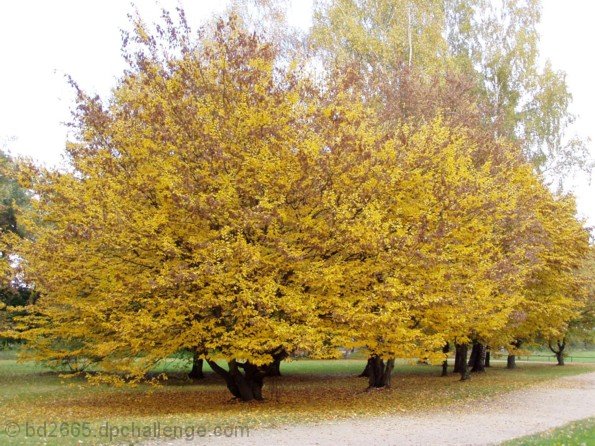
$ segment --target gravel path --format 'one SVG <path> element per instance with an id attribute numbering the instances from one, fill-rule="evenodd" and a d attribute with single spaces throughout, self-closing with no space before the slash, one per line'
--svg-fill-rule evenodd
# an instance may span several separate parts
<path id="1" fill-rule="evenodd" d="M 231 446 L 260 445 L 264 446 L 349 445 L 364 445 L 368 446 L 385 445 L 488 445 L 557 427 L 572 421 L 595 416 L 595 372 L 558 379 L 542 385 L 501 395 L 488 402 L 483 402 L 475 406 L 458 405 L 454 410 L 443 410 L 413 415 L 394 415 L 376 418 L 356 419 L 316 424 L 293 425 L 280 428 L 255 430 L 250 432 L 247 438 L 229 438 L 217 437 L 197 438 L 192 441 L 182 440 L 147 443 L 154 446 L 211 445 Z"/>

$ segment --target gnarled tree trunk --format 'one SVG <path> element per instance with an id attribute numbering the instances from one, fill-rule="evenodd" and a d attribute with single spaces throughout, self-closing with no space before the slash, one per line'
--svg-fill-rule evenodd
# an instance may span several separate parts
<path id="1" fill-rule="evenodd" d="M 563 366 L 565 365 L 564 356 L 564 351 L 566 344 L 565 339 L 564 339 L 560 341 L 556 341 L 557 346 L 557 350 L 553 347 L 551 342 L 547 343 L 551 351 L 556 355 L 557 363 L 558 366 Z"/>
<path id="2" fill-rule="evenodd" d="M 193 355 L 193 359 L 192 368 L 188 376 L 191 379 L 196 380 L 204 378 L 203 367 L 203 359 L 200 358 L 200 354 L 198 350 L 194 350 Z"/>
<path id="3" fill-rule="evenodd" d="M 490 367 L 490 360 L 491 358 L 490 349 L 488 345 L 486 348 L 485 363 L 485 367 Z"/>
<path id="4" fill-rule="evenodd" d="M 378 355 L 373 355 L 369 360 L 369 371 L 368 380 L 369 384 L 368 389 L 377 388 L 389 388 L 391 384 L 391 377 L 394 366 L 394 359 L 390 359 L 385 362 Z"/>
<path id="5" fill-rule="evenodd" d="M 265 371 L 250 362 L 240 363 L 234 360 L 228 362 L 228 366 L 229 370 L 225 370 L 214 361 L 208 360 L 210 367 L 225 380 L 228 389 L 234 397 L 246 402 L 256 400 L 262 400 L 262 389 L 264 382 Z"/>

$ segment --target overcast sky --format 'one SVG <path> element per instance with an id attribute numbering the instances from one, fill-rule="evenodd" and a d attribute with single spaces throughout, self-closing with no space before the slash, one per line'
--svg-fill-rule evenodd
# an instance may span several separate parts
<path id="1" fill-rule="evenodd" d="M 46 164 L 55 165 L 59 163 L 66 138 L 66 129 L 61 123 L 68 121 L 73 103 L 72 92 L 63 75 L 69 74 L 87 91 L 106 96 L 124 66 L 120 53 L 120 29 L 127 27 L 127 13 L 131 11 L 130 3 L 122 0 L 0 0 L 0 148 L 7 149 L 14 155 L 26 155 Z M 594 62 L 592 48 L 595 37 L 595 3 L 591 0 L 543 0 L 541 52 L 543 56 L 551 60 L 555 67 L 566 71 L 568 84 L 574 97 L 573 110 L 579 117 L 574 130 L 582 136 L 592 138 L 589 147 L 595 158 L 595 99 Z M 212 15 L 224 10 L 227 0 L 186 0 L 181 2 L 191 23 L 196 26 Z M 578 178 L 574 185 L 581 215 L 589 219 L 589 224 L 595 225 L 595 185 L 588 185 L 585 178 Z M 312 0 L 293 0 L 289 18 L 293 25 L 307 28 L 310 24 Z M 135 3 L 143 16 L 150 20 L 157 18 L 159 9 L 158 2 L 151 0 L 137 0 Z M 159 4 L 171 10 L 179 3 L 175 0 L 161 0 Z"/>

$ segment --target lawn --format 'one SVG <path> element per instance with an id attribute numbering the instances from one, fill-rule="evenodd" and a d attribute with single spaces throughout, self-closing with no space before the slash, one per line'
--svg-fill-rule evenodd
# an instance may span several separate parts
<path id="1" fill-rule="evenodd" d="M 573 422 L 556 429 L 549 430 L 545 432 L 517 439 L 505 443 L 501 446 L 595 446 L 595 418 L 590 418 L 581 421 Z"/>
<path id="2" fill-rule="evenodd" d="M 563 367 L 535 364 L 523 364 L 516 370 L 505 370 L 502 364 L 496 364 L 484 374 L 476 375 L 468 382 L 459 382 L 457 374 L 441 379 L 439 367 L 399 362 L 395 369 L 392 390 L 365 392 L 366 380 L 356 376 L 364 367 L 365 361 L 357 359 L 326 361 L 298 360 L 282 364 L 283 377 L 266 379 L 264 393 L 266 401 L 258 403 L 241 403 L 230 400 L 230 396 L 221 379 L 207 368 L 205 380 L 191 382 L 184 377 L 189 363 L 179 360 L 171 360 L 157 371 L 168 371 L 169 378 L 163 385 L 114 388 L 105 386 L 89 386 L 82 378 L 64 379 L 55 372 L 33 363 L 17 363 L 13 356 L 4 354 L 0 358 L 0 405 L 4 424 L 21 431 L 15 438 L 8 438 L 5 427 L 0 426 L 0 444 L 36 444 L 59 445 L 99 443 L 96 437 L 90 438 L 87 434 L 103 436 L 101 441 L 107 443 L 105 423 L 115 426 L 121 425 L 152 426 L 159 421 L 160 426 L 200 427 L 210 431 L 217 426 L 248 428 L 362 416 L 419 411 L 450 405 L 455 402 L 488 399 L 494 395 L 561 376 L 594 371 L 594 366 L 573 364 Z M 32 428 L 41 429 L 42 442 L 37 434 L 27 437 Z M 112 442 L 123 441 L 124 435 L 119 432 Z"/>
<path id="3" fill-rule="evenodd" d="M 570 349 L 565 352 L 565 363 L 590 363 L 595 364 L 595 350 Z M 518 355 L 517 360 L 521 361 L 544 362 L 550 362 L 554 364 L 556 363 L 556 357 L 550 350 L 543 349 L 539 350 L 531 351 L 526 355 Z M 494 353 L 492 357 L 496 360 L 506 360 L 506 355 Z"/>
<path id="4" fill-rule="evenodd" d="M 565 353 L 565 363 L 595 363 L 595 350 L 570 350 Z M 543 355 L 547 357 L 543 358 L 538 356 L 529 357 L 529 360 L 538 360 L 556 362 L 556 359 L 554 354 L 548 351 L 547 351 L 533 353 L 536 355 Z"/>

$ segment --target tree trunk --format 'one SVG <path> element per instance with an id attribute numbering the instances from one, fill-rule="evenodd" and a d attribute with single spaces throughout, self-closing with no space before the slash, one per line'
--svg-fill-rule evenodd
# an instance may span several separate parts
<path id="1" fill-rule="evenodd" d="M 469 366 L 471 366 L 471 372 L 485 372 L 486 349 L 484 345 L 478 342 L 474 343 L 471 358 L 469 362 Z"/>
<path id="2" fill-rule="evenodd" d="M 476 359 L 478 355 L 478 346 L 479 344 L 475 341 L 473 341 L 472 346 L 471 353 L 469 358 L 468 365 L 470 367 L 472 367 L 476 361 Z"/>
<path id="3" fill-rule="evenodd" d="M 565 345 L 565 339 L 561 340 L 563 341 L 556 341 L 557 346 L 557 350 L 552 346 L 551 342 L 548 343 L 550 350 L 556 355 L 557 363 L 558 366 L 563 366 L 565 365 L 564 356 L 563 351 L 564 353 Z"/>
<path id="4" fill-rule="evenodd" d="M 369 384 L 368 389 L 379 388 L 389 388 L 391 384 L 391 377 L 394 366 L 394 359 L 390 359 L 385 362 L 379 356 L 373 355 L 369 360 L 369 373 L 368 380 Z"/>
<path id="5" fill-rule="evenodd" d="M 512 354 L 509 353 L 508 357 L 507 358 L 507 369 L 515 369 L 516 367 L 516 355 Z M 517 349 L 521 347 L 522 343 L 519 339 L 515 341 L 510 344 L 512 345 Z"/>
<path id="6" fill-rule="evenodd" d="M 281 360 L 274 359 L 273 361 L 268 367 L 266 374 L 266 376 L 271 376 L 269 377 L 276 376 L 281 376 L 280 367 Z"/>
<path id="7" fill-rule="evenodd" d="M 463 357 L 463 346 L 460 344 L 455 344 L 455 359 L 453 371 L 455 373 L 460 373 L 463 369 L 463 362 L 466 362 L 466 354 L 465 352 L 465 357 Z"/>
<path id="8" fill-rule="evenodd" d="M 478 362 L 478 367 L 476 371 L 479 372 L 485 372 L 486 361 L 487 355 L 487 349 L 485 345 L 481 344 L 480 357 L 479 355 Z"/>
<path id="9" fill-rule="evenodd" d="M 461 350 L 459 344 L 455 344 L 455 355 L 453 367 L 453 373 L 460 373 L 460 364 Z"/>
<path id="10" fill-rule="evenodd" d="M 372 357 L 368 358 L 366 365 L 364 369 L 360 375 L 357 376 L 359 377 L 369 377 L 370 375 L 370 369 L 372 361 Z"/>
<path id="11" fill-rule="evenodd" d="M 273 358 L 273 362 L 267 366 L 266 371 L 266 376 L 281 376 L 280 367 L 281 362 L 289 356 L 285 349 L 281 349 L 272 354 Z"/>
<path id="12" fill-rule="evenodd" d="M 384 372 L 384 386 L 385 388 L 389 388 L 391 387 L 391 383 L 392 373 L 394 368 L 394 364 L 395 360 L 391 358 L 387 360 Z"/>
<path id="13" fill-rule="evenodd" d="M 374 388 L 379 388 L 383 387 L 383 382 L 384 362 L 379 356 L 373 356 L 369 359 L 370 365 L 368 372 L 369 384 L 369 389 Z"/>
<path id="14" fill-rule="evenodd" d="M 448 376 L 448 362 L 447 358 L 445 358 L 442 364 L 442 371 L 441 376 L 443 377 Z M 447 354 L 450 350 L 450 346 L 448 342 L 447 342 L 444 346 L 442 350 L 443 353 Z"/>
<path id="15" fill-rule="evenodd" d="M 234 397 L 246 402 L 256 400 L 262 400 L 262 389 L 264 381 L 265 371 L 254 365 L 249 362 L 241 363 L 233 360 L 228 363 L 229 370 L 226 370 L 213 361 L 207 360 L 211 368 L 225 380 L 228 389 Z M 244 372 L 240 371 L 240 367 Z"/>
<path id="16" fill-rule="evenodd" d="M 468 344 L 462 344 L 461 347 L 460 370 L 461 377 L 461 381 L 468 380 L 470 377 L 469 369 L 467 360 L 468 348 Z"/>
<path id="17" fill-rule="evenodd" d="M 489 367 L 491 366 L 490 363 L 491 356 L 490 353 L 490 348 L 488 347 L 486 347 L 485 360 L 485 367 Z"/>
<path id="18" fill-rule="evenodd" d="M 256 400 L 262 400 L 262 389 L 264 382 L 264 377 L 266 373 L 262 371 L 256 366 L 248 362 L 241 365 L 244 369 L 244 376 L 240 372 L 238 375 L 239 381 L 241 382 L 243 378 L 247 390 L 245 394 L 250 398 L 251 397 Z M 248 398 L 247 401 L 251 401 Z"/>
<path id="19" fill-rule="evenodd" d="M 188 376 L 190 379 L 197 380 L 204 378 L 203 367 L 203 359 L 199 358 L 200 354 L 196 349 L 193 353 L 193 361 L 192 368 Z"/>

